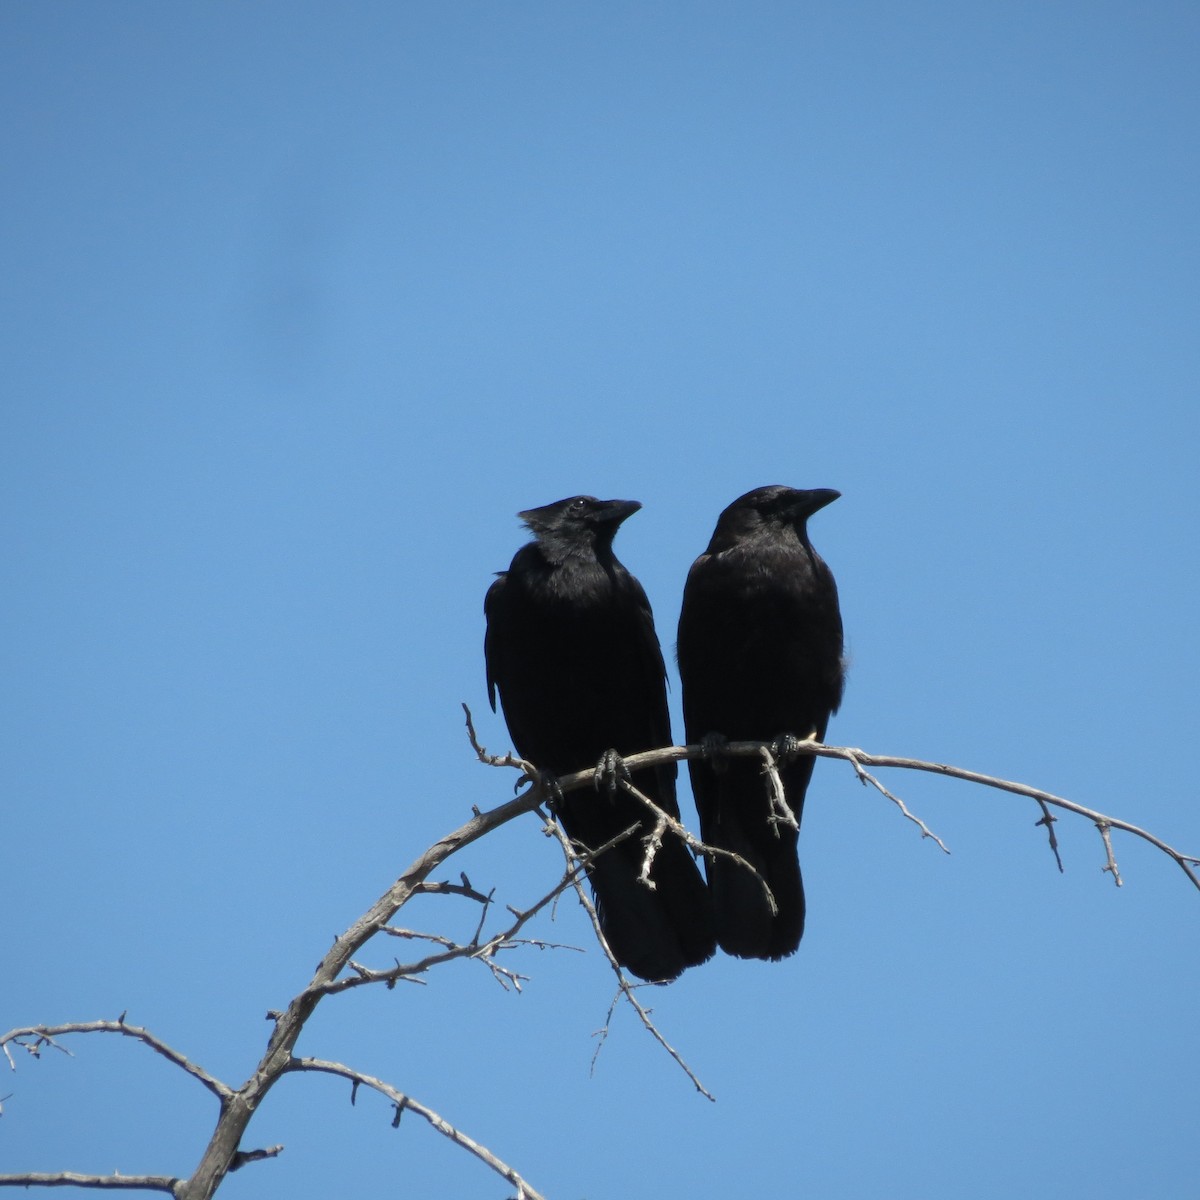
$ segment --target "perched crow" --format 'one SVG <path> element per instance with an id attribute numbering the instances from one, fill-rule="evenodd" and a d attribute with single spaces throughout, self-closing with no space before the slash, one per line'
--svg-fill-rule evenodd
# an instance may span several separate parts
<path id="1" fill-rule="evenodd" d="M 558 775 L 594 767 L 612 751 L 622 756 L 672 744 L 663 659 L 645 591 L 614 556 L 612 542 L 621 523 L 642 506 L 637 502 L 579 496 L 518 514 L 536 538 L 517 552 L 508 571 L 500 574 L 487 593 L 485 654 L 490 700 L 495 710 L 497 691 L 518 754 L 542 770 Z M 588 869 L 604 934 L 617 961 L 644 980 L 666 981 L 710 957 L 715 948 L 711 901 L 691 852 L 677 835 L 666 834 L 651 868 L 653 889 L 637 881 L 646 851 L 642 838 L 654 828 L 644 806 L 624 791 L 586 790 L 564 795 L 554 807 L 568 835 L 592 850 L 636 824 L 638 831 L 596 859 Z M 633 773 L 632 784 L 676 818 L 675 763 Z"/>
<path id="2" fill-rule="evenodd" d="M 830 489 L 803 490 L 768 485 L 745 494 L 722 512 L 706 552 L 691 566 L 684 592 L 677 644 L 687 740 L 718 750 L 722 740 L 771 740 L 787 735 L 824 738 L 829 717 L 839 707 L 844 683 L 842 626 L 834 577 L 808 541 L 806 519 L 841 495 Z M 805 906 L 795 830 L 771 821 L 768 782 L 757 759 L 720 757 L 719 752 L 709 761 L 688 762 L 704 842 L 739 854 L 756 868 L 770 888 L 779 910 L 773 917 L 758 879 L 727 857 L 705 860 L 721 948 L 743 958 L 779 959 L 796 951 L 804 928 Z M 815 759 L 804 755 L 779 768 L 788 804 L 799 823 Z"/>

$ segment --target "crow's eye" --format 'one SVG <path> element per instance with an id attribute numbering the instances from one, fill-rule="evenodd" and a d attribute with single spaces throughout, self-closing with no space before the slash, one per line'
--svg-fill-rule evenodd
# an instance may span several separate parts
<path id="1" fill-rule="evenodd" d="M 587 509 L 588 507 L 587 501 L 583 498 L 577 498 L 570 504 L 570 511 L 577 513 L 581 513 Z"/>

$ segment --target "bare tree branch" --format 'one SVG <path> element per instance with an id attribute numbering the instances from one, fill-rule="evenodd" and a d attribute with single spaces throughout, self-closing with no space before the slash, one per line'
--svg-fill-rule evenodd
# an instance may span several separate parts
<path id="1" fill-rule="evenodd" d="M 312 1058 L 293 1058 L 287 1067 L 287 1071 L 310 1071 L 332 1074 L 350 1080 L 356 1088 L 361 1085 L 372 1089 L 387 1097 L 394 1104 L 393 1126 L 398 1125 L 402 1112 L 411 1111 L 422 1117 L 441 1134 L 468 1151 L 518 1189 L 517 1196 L 526 1200 L 544 1200 L 541 1194 L 535 1189 L 514 1169 L 482 1145 L 452 1125 L 431 1109 L 379 1079 L 354 1070 L 340 1063 Z"/>
<path id="2" fill-rule="evenodd" d="M 839 758 L 868 765 L 922 771 L 977 784 L 1033 799 L 1041 805 L 1055 807 L 1083 817 L 1095 824 L 1105 842 L 1106 850 L 1106 864 L 1102 869 L 1113 874 L 1118 887 L 1121 882 L 1116 872 L 1108 831 L 1116 829 L 1145 840 L 1177 863 L 1194 886 L 1200 891 L 1200 857 L 1180 852 L 1155 835 L 1136 825 L 1104 814 L 1065 798 L 1033 787 L 945 764 L 893 756 L 873 755 L 858 749 L 809 743 L 802 746 L 803 750 L 822 757 Z M 740 746 L 752 746 L 756 743 L 741 743 Z M 682 757 L 692 757 L 686 751 Z"/>
<path id="3" fill-rule="evenodd" d="M 70 1056 L 71 1052 L 57 1043 L 56 1038 L 68 1034 L 101 1033 L 114 1033 L 135 1039 L 149 1046 L 162 1056 L 200 1082 L 222 1101 L 232 1096 L 233 1090 L 144 1028 L 127 1024 L 122 1017 L 117 1021 L 100 1021 L 62 1024 L 53 1026 L 33 1026 L 12 1030 L 0 1037 L 0 1044 L 5 1050 L 10 1065 L 15 1071 L 15 1064 L 9 1051 L 10 1044 L 19 1046 L 35 1057 L 39 1057 L 42 1046 L 49 1046 Z"/>
<path id="4" fill-rule="evenodd" d="M 210 1200 L 230 1166 L 250 1119 L 273 1085 L 289 1070 L 293 1049 L 308 1018 L 366 941 L 383 929 L 398 910 L 421 889 L 429 874 L 454 854 L 509 821 L 532 810 L 543 795 L 537 783 L 523 795 L 496 808 L 477 815 L 423 852 L 365 914 L 338 937 L 319 965 L 311 981 L 277 1017 L 266 1051 L 253 1073 L 221 1113 L 217 1126 L 196 1170 L 180 1191 L 180 1200 Z M 513 760 L 512 765 L 524 768 L 525 764 Z"/>
<path id="5" fill-rule="evenodd" d="M 288 1069 L 296 1042 L 311 1013 L 360 948 L 381 929 L 412 896 L 419 893 L 429 874 L 455 853 L 509 821 L 532 810 L 543 795 L 537 783 L 523 795 L 488 812 L 480 813 L 423 852 L 371 907 L 339 937 L 325 955 L 308 985 L 291 1001 L 286 1010 L 273 1014 L 274 1026 L 264 1054 L 247 1081 L 237 1088 L 221 1091 L 216 1080 L 195 1068 L 191 1071 L 222 1099 L 221 1107 L 210 1141 L 191 1176 L 173 1185 L 177 1200 L 209 1200 L 236 1160 L 244 1133 L 259 1104 Z M 129 1034 L 131 1029 L 118 1022 L 95 1022 L 90 1029 L 71 1027 L 71 1031 L 120 1032 Z M 148 1044 L 165 1047 L 165 1043 L 148 1034 L 142 1039 Z M 6 1042 L 21 1032 L 37 1037 L 40 1031 L 33 1029 L 6 1035 Z M 181 1067 L 187 1060 L 176 1054 Z"/>
<path id="6" fill-rule="evenodd" d="M 891 768 L 924 772 L 972 783 L 1029 798 L 1040 804 L 1076 814 L 1093 823 L 1103 833 L 1103 826 L 1141 838 L 1161 851 L 1179 865 L 1193 885 L 1200 891 L 1200 856 L 1184 853 L 1143 828 L 1038 788 L 942 763 L 895 756 L 872 754 L 854 747 L 836 746 L 806 740 L 797 743 L 793 752 L 849 761 L 857 771 L 864 766 Z M 661 748 L 628 756 L 624 761 L 631 773 L 659 764 L 705 758 L 702 747 L 693 745 Z M 731 756 L 762 757 L 763 741 L 729 742 L 722 749 L 722 753 Z M 590 782 L 594 772 L 590 769 L 558 778 L 557 782 L 564 794 Z M 922 823 L 905 810 L 905 815 L 921 827 L 923 835 L 938 840 Z M 495 758 L 491 765 L 524 767 L 529 765 Z M 707 853 L 713 849 L 691 839 L 689 843 Z M 1104 871 L 1110 871 L 1107 855 Z"/>
<path id="7" fill-rule="evenodd" d="M 384 926 L 379 932 L 396 937 L 415 938 L 431 941 L 444 947 L 444 952 L 427 956 L 416 963 L 380 970 L 367 968 L 351 960 L 347 965 L 355 974 L 332 982 L 324 988 L 325 994 L 332 994 L 366 984 L 381 982 L 390 987 L 399 980 L 419 982 L 416 977 L 435 965 L 460 958 L 479 959 L 495 973 L 499 969 L 510 982 L 515 982 L 516 976 L 497 967 L 493 957 L 499 951 L 523 944 L 552 945 L 544 942 L 534 943 L 516 939 L 516 935 L 524 925 L 574 883 L 589 862 L 620 839 L 614 839 L 583 860 L 560 880 L 558 884 L 526 910 L 510 910 L 516 919 L 509 927 L 481 942 L 482 921 L 470 943 L 457 943 L 440 935 L 426 934 Z"/>
<path id="8" fill-rule="evenodd" d="M 629 1001 L 644 1026 L 686 1073 L 700 1094 L 713 1098 L 657 1028 L 635 994 L 636 989 L 616 963 L 600 931 L 596 910 L 580 884 L 585 865 L 620 839 L 582 856 L 555 822 L 547 822 L 566 855 L 568 869 L 558 884 L 527 910 L 509 909 L 515 919 L 503 931 L 485 937 L 484 924 L 493 898 L 473 888 L 464 875 L 460 884 L 430 882 L 428 876 L 457 852 L 519 816 L 534 811 L 547 796 L 547 782 L 536 766 L 512 755 L 490 756 L 478 741 L 465 705 L 470 741 L 481 763 L 520 771 L 519 781 L 533 784 L 515 799 L 484 813 L 474 807 L 471 819 L 424 851 L 356 922 L 334 941 L 310 981 L 283 1011 L 268 1014 L 275 1024 L 262 1058 L 244 1084 L 234 1089 L 203 1070 L 154 1034 L 120 1020 L 19 1028 L 0 1037 L 0 1045 L 14 1070 L 13 1045 L 37 1057 L 44 1046 L 70 1053 L 55 1039 L 73 1033 L 113 1033 L 141 1041 L 204 1085 L 221 1103 L 210 1141 L 190 1178 L 125 1175 L 28 1174 L 0 1176 L 0 1186 L 75 1186 L 165 1191 L 179 1200 L 210 1200 L 229 1170 L 280 1153 L 280 1146 L 255 1151 L 239 1149 L 247 1126 L 267 1093 L 285 1074 L 308 1070 L 337 1074 L 389 1096 L 399 1114 L 409 1107 L 517 1186 L 519 1200 L 540 1200 L 538 1194 L 512 1168 L 428 1109 L 387 1084 L 339 1064 L 294 1057 L 294 1047 L 309 1016 L 323 997 L 374 981 L 390 986 L 403 979 L 414 979 L 437 963 L 460 957 L 479 957 L 501 980 L 519 987 L 523 976 L 493 963 L 497 952 L 525 942 L 515 937 L 528 921 L 570 886 L 576 889 L 619 984 L 599 1039 L 602 1046 L 619 999 Z M 945 851 L 943 842 L 865 767 L 919 770 L 1019 795 L 1038 803 L 1057 860 L 1058 850 L 1051 808 L 1074 813 L 1095 825 L 1105 846 L 1105 870 L 1121 885 L 1111 837 L 1113 829 L 1143 839 L 1175 861 L 1200 891 L 1200 858 L 1183 853 L 1142 828 L 1039 789 L 941 763 L 871 754 L 857 748 L 827 746 L 809 739 L 788 747 L 787 753 L 848 760 L 861 781 L 876 788 Z M 471 940 L 465 943 L 388 926 L 392 918 L 415 894 L 461 895 L 481 904 L 481 916 Z M 360 965 L 354 956 L 378 933 L 428 940 L 440 949 L 415 963 L 377 970 Z M 649 885 L 649 863 L 668 830 L 700 854 L 728 853 L 706 845 L 624 780 L 620 785 L 643 802 L 654 816 L 654 826 L 643 837 L 645 882 Z M 759 757 L 781 822 L 792 816 L 783 798 L 772 743 L 740 742 L 725 745 L 725 755 Z M 671 746 L 630 756 L 624 761 L 631 772 L 657 764 L 704 757 L 700 746 Z M 593 784 L 593 768 L 554 780 L 555 795 Z"/>
<path id="9" fill-rule="evenodd" d="M 70 1186 L 86 1188 L 155 1191 L 165 1192 L 170 1195 L 176 1195 L 181 1181 L 167 1176 L 141 1176 L 113 1174 L 107 1176 L 63 1172 L 55 1173 L 0 1174 L 0 1186 L 29 1187 L 57 1187 Z"/>

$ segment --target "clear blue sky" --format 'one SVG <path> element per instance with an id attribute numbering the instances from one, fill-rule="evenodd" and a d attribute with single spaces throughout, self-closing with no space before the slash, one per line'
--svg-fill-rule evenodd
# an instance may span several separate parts
<path id="1" fill-rule="evenodd" d="M 761 483 L 838 487 L 844 498 L 813 521 L 814 540 L 838 577 L 853 666 L 831 741 L 958 763 L 1066 793 L 1200 853 L 1194 782 L 1200 330 L 1200 11 L 1188 4 L 69 3 L 0 5 L 2 698 L 1 1026 L 130 1015 L 233 1084 L 254 1066 L 276 1009 L 300 989 L 329 943 L 431 840 L 510 795 L 511 781 L 473 761 L 457 705 L 471 703 L 487 746 L 507 749 L 505 726 L 486 709 L 482 594 L 524 538 L 514 513 L 577 492 L 642 500 L 617 549 L 648 590 L 669 650 L 684 576 L 726 502 Z M 888 778 L 954 851 L 947 859 L 841 766 L 819 765 L 802 836 L 810 922 L 800 953 L 776 966 L 718 960 L 651 994 L 655 1017 L 719 1100 L 708 1104 L 624 1012 L 589 1076 L 612 981 L 597 954 L 527 953 L 520 997 L 464 963 L 415 986 L 328 1001 L 299 1047 L 391 1080 L 490 1146 L 554 1200 L 676 1196 L 1195 1198 L 1200 896 L 1167 858 L 1118 838 L 1124 888 L 1113 888 L 1094 829 L 1064 820 L 1059 875 L 1031 804 L 924 777 Z M 95 1037 L 1 1078 L 0 1169 L 188 1173 L 212 1127 L 209 1095 L 138 1046 Z M 229 1178 L 229 1200 L 355 1194 L 505 1197 L 505 1185 L 413 1118 L 391 1131 L 386 1103 L 328 1080 L 292 1078 L 278 1088 L 251 1127 L 250 1145 L 287 1144 L 285 1155 Z M 451 864 L 519 906 L 550 885 L 558 854 L 529 817 Z M 467 933 L 474 914 L 431 900 L 404 922 Z M 556 941 L 588 941 L 573 902 L 539 930 Z"/>

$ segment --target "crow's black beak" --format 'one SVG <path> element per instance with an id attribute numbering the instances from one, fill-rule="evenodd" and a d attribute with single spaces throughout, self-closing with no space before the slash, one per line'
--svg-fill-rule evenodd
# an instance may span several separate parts
<path id="1" fill-rule="evenodd" d="M 642 506 L 641 502 L 630 500 L 609 500 L 602 502 L 602 506 L 594 515 L 596 520 L 603 523 L 610 523 L 618 525 L 639 510 Z"/>
<path id="2" fill-rule="evenodd" d="M 796 492 L 792 510 L 796 517 L 806 519 L 839 498 L 842 493 L 833 489 L 812 489 Z"/>

